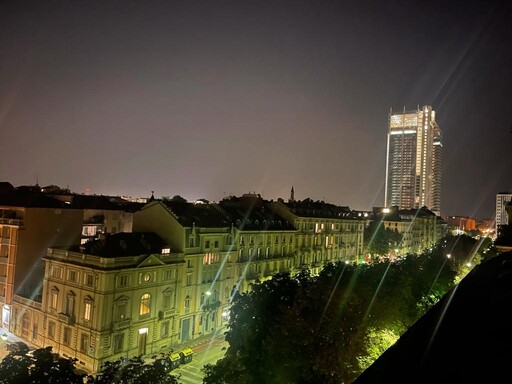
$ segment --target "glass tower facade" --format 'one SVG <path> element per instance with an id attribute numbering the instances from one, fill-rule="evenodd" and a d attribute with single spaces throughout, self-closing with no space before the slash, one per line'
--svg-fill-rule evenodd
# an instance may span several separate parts
<path id="1" fill-rule="evenodd" d="M 386 169 L 385 202 L 386 207 L 397 206 L 402 209 L 411 209 L 425 206 L 439 216 L 441 209 L 442 150 L 442 140 L 441 131 L 435 120 L 435 113 L 430 105 L 411 111 L 404 110 L 399 113 L 394 113 L 391 109 L 388 119 Z"/>

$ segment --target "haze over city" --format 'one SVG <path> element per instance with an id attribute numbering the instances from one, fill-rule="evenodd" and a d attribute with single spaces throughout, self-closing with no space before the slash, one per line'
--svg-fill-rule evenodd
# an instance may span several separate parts
<path id="1" fill-rule="evenodd" d="M 190 200 L 204 198 L 212 200 L 253 191 L 267 199 L 288 198 L 293 185 L 296 199 L 312 198 L 361 210 L 383 205 L 388 110 L 412 109 L 431 104 L 443 134 L 442 214 L 493 217 L 496 193 L 512 189 L 511 125 L 512 59 L 512 6 L 506 1 L 425 2 L 290 2 L 217 1 L 117 2 L 17 2 L 0 4 L 0 179 L 16 185 L 55 184 L 79 193 L 90 187 L 92 193 L 148 197 L 153 190 L 156 197 L 180 195 Z"/>

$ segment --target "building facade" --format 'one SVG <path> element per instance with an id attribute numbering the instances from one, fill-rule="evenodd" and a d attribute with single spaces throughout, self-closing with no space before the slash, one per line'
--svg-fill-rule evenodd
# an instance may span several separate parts
<path id="1" fill-rule="evenodd" d="M 413 209 L 425 206 L 440 216 L 441 206 L 442 159 L 442 142 L 441 131 L 435 119 L 435 112 L 431 106 L 425 106 L 409 112 L 404 109 L 401 113 L 389 112 L 388 120 L 385 195 L 385 203 L 386 207 L 397 206 L 403 209 Z"/>
<path id="2" fill-rule="evenodd" d="M 306 268 L 316 275 L 327 263 L 339 261 L 358 262 L 363 258 L 363 238 L 367 215 L 355 215 L 349 208 L 312 200 L 268 201 L 254 194 L 228 198 L 219 202 L 174 200 L 153 200 L 133 214 L 133 232 L 110 234 L 83 244 L 78 244 L 83 211 L 77 210 L 75 219 L 76 245 L 69 247 L 50 247 L 44 257 L 44 274 L 41 297 L 35 298 L 13 294 L 10 331 L 38 347 L 52 346 L 54 351 L 65 357 L 76 358 L 78 367 L 96 373 L 105 362 L 137 355 L 148 356 L 178 348 L 181 343 L 214 332 L 228 321 L 231 300 L 236 293 L 250 291 L 253 284 L 272 278 L 277 272 L 294 274 Z M 403 246 L 409 250 L 422 250 L 438 240 L 436 216 L 425 209 L 402 211 L 396 218 L 389 216 L 385 223 L 404 235 Z"/>
<path id="3" fill-rule="evenodd" d="M 150 355 L 168 351 L 178 343 L 178 314 L 184 312 L 186 303 L 180 300 L 181 280 L 185 266 L 182 256 L 172 252 L 170 247 L 155 235 L 147 232 L 112 235 L 106 240 L 92 241 L 89 248 L 49 248 L 45 259 L 45 271 L 42 302 L 38 303 L 15 295 L 13 307 L 13 333 L 40 347 L 52 346 L 52 351 L 62 356 L 77 359 L 77 366 L 94 373 L 107 361 L 138 355 Z"/>
<path id="4" fill-rule="evenodd" d="M 49 246 L 60 245 L 66 246 L 79 244 L 82 221 L 82 211 L 69 208 L 59 202 L 41 195 L 23 194 L 15 194 L 0 195 L 0 304 L 2 312 L 2 328 L 12 331 L 11 320 L 13 299 L 15 295 L 41 302 L 41 287 L 44 271 L 44 264 L 42 260 Z"/>
<path id="5" fill-rule="evenodd" d="M 426 208 L 403 210 L 393 207 L 375 218 L 382 220 L 384 228 L 395 231 L 399 234 L 401 238 L 399 243 L 395 244 L 395 252 L 396 256 L 404 256 L 408 254 L 419 254 L 433 247 L 440 239 L 444 234 L 444 228 L 446 224 L 442 219 Z"/>
<path id="6" fill-rule="evenodd" d="M 498 227 L 501 225 L 509 225 L 509 218 L 506 207 L 508 203 L 512 201 L 512 192 L 501 192 L 496 195 L 496 204 L 495 227 L 495 233 L 498 234 Z"/>
<path id="7" fill-rule="evenodd" d="M 326 263 L 338 261 L 357 261 L 362 256 L 363 250 L 364 220 L 354 217 L 348 207 L 343 207 L 308 199 L 301 201 L 291 200 L 287 203 L 280 201 L 272 203 L 271 207 L 290 222 L 297 231 L 295 238 L 296 249 L 294 265 L 299 266 L 309 267 L 313 273 L 318 273 Z"/>

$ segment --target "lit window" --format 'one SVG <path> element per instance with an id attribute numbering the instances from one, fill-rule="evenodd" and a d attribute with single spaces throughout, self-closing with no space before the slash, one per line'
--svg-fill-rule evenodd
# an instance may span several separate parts
<path id="1" fill-rule="evenodd" d="M 84 312 L 84 319 L 88 321 L 92 320 L 91 319 L 92 308 L 92 304 L 90 301 L 86 301 L 85 303 Z"/>
<path id="2" fill-rule="evenodd" d="M 139 313 L 141 316 L 144 315 L 149 315 L 150 313 L 150 304 L 151 298 L 150 294 L 146 293 L 147 294 L 142 295 L 140 303 L 140 308 Z"/>

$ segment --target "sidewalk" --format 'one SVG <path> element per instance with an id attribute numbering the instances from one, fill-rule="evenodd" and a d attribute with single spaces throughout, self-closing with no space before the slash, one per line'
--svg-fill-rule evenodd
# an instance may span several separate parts
<path id="1" fill-rule="evenodd" d="M 38 348 L 29 342 L 28 342 L 13 334 L 3 328 L 0 327 L 0 360 L 2 360 L 6 355 L 7 357 L 8 352 L 6 349 L 6 345 L 12 342 L 16 342 L 20 341 L 25 343 L 30 349 L 30 350 Z"/>

